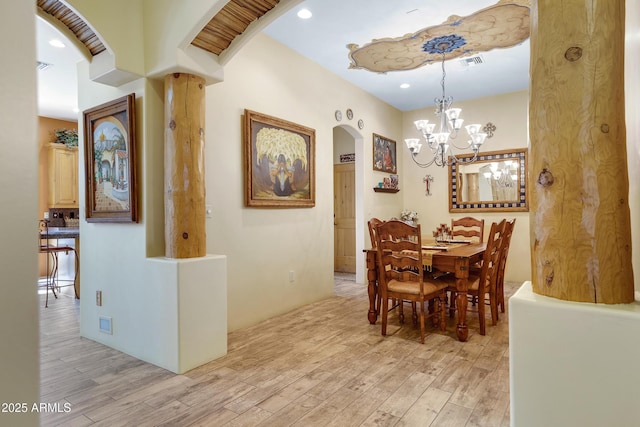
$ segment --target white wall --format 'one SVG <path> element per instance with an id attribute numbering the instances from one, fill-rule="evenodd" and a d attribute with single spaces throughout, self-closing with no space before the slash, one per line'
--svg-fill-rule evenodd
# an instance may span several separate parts
<path id="1" fill-rule="evenodd" d="M 146 307 L 164 303 L 156 300 L 158 283 L 148 281 L 145 261 L 147 256 L 146 229 L 149 213 L 142 201 L 149 197 L 144 195 L 162 191 L 163 181 L 144 180 L 147 170 L 141 166 L 146 164 L 145 159 L 151 146 L 162 153 L 162 145 L 146 144 L 143 122 L 145 115 L 145 79 L 116 88 L 90 81 L 88 64 L 83 61 L 78 66 L 79 97 L 78 102 L 80 112 L 131 93 L 136 94 L 136 162 L 138 181 L 140 216 L 139 223 L 89 223 L 85 221 L 86 179 L 84 161 L 79 164 L 80 218 L 81 249 L 80 258 L 81 303 L 80 318 L 80 332 L 82 336 L 90 338 L 145 360 L 158 364 L 159 355 L 154 355 L 155 351 L 161 352 L 156 343 L 158 331 L 153 328 L 154 319 Z M 99 332 L 98 323 L 99 315 L 113 318 L 113 336 Z M 94 296 L 97 290 L 102 291 L 103 303 L 101 307 L 96 306 Z M 79 159 L 85 159 L 84 144 L 79 145 Z M 84 140 L 85 129 L 83 125 L 79 128 L 80 140 Z"/>
<path id="2" fill-rule="evenodd" d="M 423 235 L 429 235 L 442 223 L 450 224 L 451 217 L 471 216 L 485 219 L 485 234 L 489 229 L 492 222 L 497 222 L 504 218 L 517 218 L 505 274 L 507 281 L 522 282 L 531 278 L 530 253 L 529 212 L 489 212 L 449 213 L 448 208 L 449 193 L 448 180 L 448 168 L 443 168 L 433 165 L 423 169 L 414 164 L 404 142 L 404 138 L 415 138 L 419 136 L 412 121 L 425 118 L 431 120 L 434 115 L 434 107 L 407 112 L 403 116 L 403 137 L 398 144 L 398 157 L 403 157 L 404 167 L 400 177 L 400 185 L 404 208 L 413 210 L 418 212 Z M 528 91 L 521 91 L 492 97 L 456 102 L 454 93 L 454 106 L 462 109 L 462 117 L 466 123 L 484 123 L 491 122 L 496 125 L 497 129 L 494 136 L 486 141 L 481 152 L 528 147 L 527 123 L 528 117 Z M 426 196 L 423 179 L 427 173 L 435 177 L 431 190 L 432 196 Z M 464 130 L 458 138 L 465 138 Z"/>
<path id="3" fill-rule="evenodd" d="M 0 17 L 0 52 L 3 58 L 3 75 L 0 81 L 0 124 L 3 130 L 0 135 L 0 197 L 3 207 L 0 213 L 0 235 L 3 242 L 0 246 L 0 339 L 0 403 L 27 403 L 29 410 L 25 413 L 12 413 L 0 412 L 0 425 L 31 426 L 38 424 L 38 415 L 30 411 L 32 404 L 39 402 L 38 384 L 39 380 L 38 314 L 37 279 L 37 238 L 38 152 L 36 106 L 35 7 L 34 3 L 20 0 L 11 0 L 2 3 L 5 11 Z"/>
<path id="4" fill-rule="evenodd" d="M 590 427 L 613 426 L 637 426 L 639 422 L 637 408 L 640 373 L 635 367 L 640 356 L 640 347 L 635 339 L 640 333 L 640 300 L 630 304 L 596 304 L 565 301 L 536 294 L 532 291 L 531 282 L 526 282 L 509 301 L 510 414 L 512 426 L 523 427 L 554 426 L 581 426 Z"/>

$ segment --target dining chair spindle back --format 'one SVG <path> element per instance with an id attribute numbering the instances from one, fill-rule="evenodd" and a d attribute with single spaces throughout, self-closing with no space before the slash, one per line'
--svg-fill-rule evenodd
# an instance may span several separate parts
<path id="1" fill-rule="evenodd" d="M 505 313 L 504 283 L 504 279 L 507 259 L 510 247 L 510 243 L 513 232 L 515 226 L 516 218 L 511 221 L 506 222 L 504 235 L 502 244 L 503 246 L 501 250 L 501 256 L 498 268 L 496 284 L 496 294 L 497 302 L 501 312 Z"/>
<path id="2" fill-rule="evenodd" d="M 382 320 L 382 335 L 386 337 L 388 312 L 388 303 L 390 299 L 399 301 L 398 307 L 402 311 L 403 301 L 409 301 L 418 306 L 418 318 L 413 321 L 419 322 L 421 343 L 425 341 L 425 318 L 432 318 L 437 321 L 442 331 L 446 329 L 446 311 L 445 304 L 447 284 L 425 277 L 424 271 L 420 225 L 413 226 L 397 220 L 391 220 L 380 224 L 376 228 L 377 251 L 379 270 L 379 286 L 382 302 L 381 316 Z M 425 302 L 429 305 L 428 313 L 425 313 Z"/>

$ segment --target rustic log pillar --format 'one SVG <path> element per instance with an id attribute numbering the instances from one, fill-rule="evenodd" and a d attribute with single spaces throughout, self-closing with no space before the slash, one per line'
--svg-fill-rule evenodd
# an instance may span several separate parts
<path id="1" fill-rule="evenodd" d="M 165 180 L 165 253 L 168 258 L 185 258 L 202 257 L 206 255 L 204 153 L 205 101 L 205 80 L 198 76 L 180 73 L 165 76 L 165 147 L 164 158 Z"/>
<path id="2" fill-rule="evenodd" d="M 470 202 L 476 202 L 480 200 L 479 195 L 479 173 L 471 173 L 465 174 L 466 180 L 467 193 L 467 197 L 465 201 Z"/>
<path id="3" fill-rule="evenodd" d="M 571 301 L 606 303 L 631 303 L 634 299 L 634 283 L 632 269 L 624 97 L 624 66 L 625 0 L 590 1 L 578 0 L 539 0 L 532 2 L 531 26 L 530 149 L 531 214 L 532 284 L 535 293 Z"/>

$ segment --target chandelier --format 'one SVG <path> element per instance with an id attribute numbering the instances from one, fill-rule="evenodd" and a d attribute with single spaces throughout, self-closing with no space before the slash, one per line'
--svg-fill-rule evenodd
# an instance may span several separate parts
<path id="1" fill-rule="evenodd" d="M 445 54 L 454 50 L 466 44 L 464 37 L 453 34 L 434 38 L 423 45 L 422 50 L 429 54 L 442 54 L 442 77 L 441 82 L 442 96 L 434 100 L 436 106 L 435 115 L 439 118 L 439 123 L 431 123 L 427 120 L 416 120 L 414 124 L 423 137 L 430 152 L 430 160 L 423 163 L 419 161 L 417 157 L 424 145 L 419 138 L 404 139 L 413 160 L 419 167 L 427 167 L 434 163 L 438 166 L 444 167 L 456 162 L 463 163 L 470 163 L 476 160 L 480 148 L 487 137 L 492 137 L 495 126 L 489 122 L 484 128 L 479 124 L 472 124 L 464 126 L 470 139 L 461 146 L 455 143 L 458 132 L 462 127 L 464 121 L 460 116 L 461 108 L 451 108 L 453 98 L 445 93 Z M 473 157 L 467 157 L 463 160 L 456 157 L 451 148 L 459 150 L 473 150 Z"/>
<path id="2" fill-rule="evenodd" d="M 484 171 L 483 174 L 484 178 L 493 184 L 500 188 L 511 188 L 516 187 L 518 175 L 518 163 L 511 160 L 505 160 L 499 163 L 493 162 L 489 164 L 488 170 Z"/>

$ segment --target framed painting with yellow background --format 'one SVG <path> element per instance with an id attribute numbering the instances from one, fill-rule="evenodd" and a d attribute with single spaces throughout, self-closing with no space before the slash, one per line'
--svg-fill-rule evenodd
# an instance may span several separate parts
<path id="1" fill-rule="evenodd" d="M 131 94 L 84 111 L 85 161 L 86 183 L 86 222 L 137 222 L 137 191 L 135 167 L 135 95 Z"/>
<path id="2" fill-rule="evenodd" d="M 373 133 L 373 170 L 376 171 L 386 172 L 392 174 L 397 174 L 396 151 L 396 142 L 380 135 Z"/>
<path id="3" fill-rule="evenodd" d="M 243 126 L 244 153 L 245 205 L 249 207 L 278 208 L 311 207 L 315 206 L 315 130 L 295 123 L 249 110 L 245 110 Z"/>

